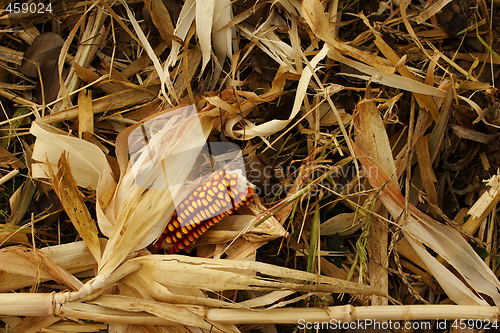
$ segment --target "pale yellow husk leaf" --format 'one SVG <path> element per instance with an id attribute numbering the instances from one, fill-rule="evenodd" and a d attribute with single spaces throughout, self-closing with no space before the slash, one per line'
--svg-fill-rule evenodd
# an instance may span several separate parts
<path id="1" fill-rule="evenodd" d="M 130 275 L 139 274 L 144 270 L 157 282 L 165 286 L 184 287 L 190 287 L 204 290 L 217 291 L 242 289 L 249 290 L 287 290 L 329 292 L 346 292 L 384 295 L 371 287 L 338 279 L 330 278 L 310 273 L 252 261 L 239 261 L 223 259 L 208 259 L 175 255 L 163 256 L 152 255 L 132 259 L 128 261 L 135 264 L 140 263 L 141 268 Z M 314 283 L 307 285 L 306 280 Z"/>
<path id="2" fill-rule="evenodd" d="M 62 152 L 67 151 L 69 156 L 69 161 L 75 180 L 80 187 L 96 190 L 98 186 L 99 178 L 111 175 L 111 169 L 102 151 L 95 145 L 80 139 L 68 136 L 66 132 L 61 131 L 49 125 L 34 121 L 29 132 L 37 138 L 32 157 L 35 162 L 32 167 L 32 172 L 33 178 L 40 179 L 48 178 L 48 165 L 44 162 L 48 161 L 52 167 L 54 173 L 57 173 L 56 167 Z"/>
<path id="3" fill-rule="evenodd" d="M 203 54 L 202 71 L 204 70 L 209 61 L 211 57 L 211 49 L 212 37 L 211 39 L 213 17 L 214 13 L 215 0 L 205 0 L 201 1 L 197 0 L 195 5 L 196 7 L 196 31 L 198 39 L 198 44 L 199 44 Z"/>
<path id="4" fill-rule="evenodd" d="M 85 243 L 81 241 L 79 242 L 47 247 L 39 249 L 40 256 L 16 247 L 9 247 L 0 250 L 0 260 L 2 263 L 0 271 L 2 271 L 0 283 L 0 292 L 6 292 L 30 286 L 58 278 L 51 274 L 44 262 L 46 258 L 50 259 L 52 263 L 71 274 L 89 271 L 88 277 L 94 275 L 93 269 L 97 269 L 97 264 L 91 253 Z M 100 238 L 101 247 L 105 246 L 106 240 Z"/>
<path id="5" fill-rule="evenodd" d="M 212 40 L 214 53 L 217 58 L 217 62 L 215 65 L 213 77 L 210 90 L 214 89 L 221 72 L 226 57 L 232 62 L 233 51 L 232 46 L 232 40 L 234 28 L 230 24 L 232 17 L 232 9 L 230 0 L 215 0 L 214 9 L 213 32 Z"/>

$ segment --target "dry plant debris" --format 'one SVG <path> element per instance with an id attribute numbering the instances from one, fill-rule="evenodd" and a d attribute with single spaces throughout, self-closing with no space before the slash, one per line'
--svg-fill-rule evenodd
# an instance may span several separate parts
<path id="1" fill-rule="evenodd" d="M 497 209 L 500 198 L 500 96 L 497 86 L 500 79 L 500 10 L 496 1 L 438 1 L 240 0 L 34 1 L 16 2 L 0 1 L 0 69 L 1 139 L 0 310 L 1 332 L 194 332 L 303 331 L 301 323 L 367 320 L 431 323 L 427 329 L 409 331 L 456 332 L 456 320 L 464 319 L 468 328 L 495 327 L 500 304 Z M 196 189 L 212 190 L 213 176 L 222 169 L 235 177 L 228 194 L 253 193 L 253 201 L 229 213 L 216 215 L 217 225 L 196 233 L 197 237 L 177 225 L 167 236 L 187 234 L 186 251 L 171 255 L 154 245 L 167 226 L 201 204 L 209 216 L 209 208 L 198 195 L 183 211 L 175 208 Z M 437 319 L 449 321 L 439 327 Z"/>

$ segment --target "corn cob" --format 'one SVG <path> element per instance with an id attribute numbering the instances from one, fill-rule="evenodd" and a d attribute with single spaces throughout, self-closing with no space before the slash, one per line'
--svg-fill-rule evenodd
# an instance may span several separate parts
<path id="1" fill-rule="evenodd" d="M 229 174 L 224 170 L 217 173 L 187 196 L 177 207 L 170 221 L 162 234 L 154 245 L 157 250 L 163 249 L 172 254 L 182 250 L 188 249 L 195 241 L 199 237 L 209 228 L 220 221 L 224 217 L 233 215 L 240 206 L 247 204 L 253 200 L 254 192 L 252 188 L 244 186 L 247 193 L 241 191 L 241 182 L 247 182 L 238 173 L 234 172 Z"/>

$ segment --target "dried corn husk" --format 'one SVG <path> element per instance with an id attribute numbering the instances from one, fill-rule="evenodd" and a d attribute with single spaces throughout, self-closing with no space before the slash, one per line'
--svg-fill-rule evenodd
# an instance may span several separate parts
<path id="1" fill-rule="evenodd" d="M 52 274 L 49 267 L 44 263 L 46 259 L 50 260 L 54 265 L 71 274 L 75 274 L 83 272 L 89 272 L 90 277 L 94 275 L 97 268 L 97 263 L 85 243 L 81 241 L 75 243 L 71 243 L 43 248 L 35 252 L 16 247 L 11 247 L 0 250 L 0 256 L 3 264 L 0 268 L 2 272 L 1 277 L 0 292 L 5 292 L 35 285 L 50 280 L 58 280 L 58 278 Z M 100 238 L 101 248 L 105 246 L 106 240 Z"/>
<path id="2" fill-rule="evenodd" d="M 500 300 L 499 290 L 500 284 L 491 270 L 457 231 L 450 227 L 437 222 L 409 204 L 408 219 L 402 226 L 403 231 L 416 251 L 450 298 L 458 304 L 477 305 L 488 305 L 486 301 L 472 292 L 469 287 L 478 292 L 488 295 L 497 305 Z M 387 182 L 388 176 L 376 164 L 358 149 L 358 155 L 365 169 L 367 177 L 374 188 L 385 186 L 381 193 L 381 199 L 388 210 L 395 218 L 402 216 L 404 208 L 404 198 L 398 188 L 391 182 Z M 440 263 L 425 250 L 422 243 L 435 251 L 456 269 L 467 285 L 452 274 L 445 266 Z"/>

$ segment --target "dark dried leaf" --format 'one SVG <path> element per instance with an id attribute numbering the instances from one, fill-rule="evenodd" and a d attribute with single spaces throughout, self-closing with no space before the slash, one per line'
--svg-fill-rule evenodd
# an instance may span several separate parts
<path id="1" fill-rule="evenodd" d="M 38 71 L 35 63 L 39 64 L 40 68 L 46 63 L 54 60 L 57 62 L 58 57 L 64 41 L 59 35 L 51 32 L 47 32 L 40 35 L 35 38 L 32 44 L 25 53 L 25 59 L 22 66 L 19 68 L 20 72 L 27 76 L 38 77 Z"/>
<path id="2" fill-rule="evenodd" d="M 21 169 L 26 167 L 25 166 L 16 156 L 12 154 L 6 149 L 2 146 L 0 146 L 0 165 L 5 166 L 9 166 L 13 168 L 17 168 Z"/>
<path id="3" fill-rule="evenodd" d="M 485 144 L 487 144 L 494 140 L 499 135 L 495 134 L 486 134 L 475 131 L 458 125 L 452 125 L 454 124 L 450 125 L 453 131 L 458 137 L 478 142 Z"/>
<path id="4" fill-rule="evenodd" d="M 173 37 L 175 25 L 182 8 L 180 4 L 172 0 L 150 0 L 145 2 L 142 12 L 145 22 L 149 29 L 160 34 L 163 39 L 170 45 Z"/>

